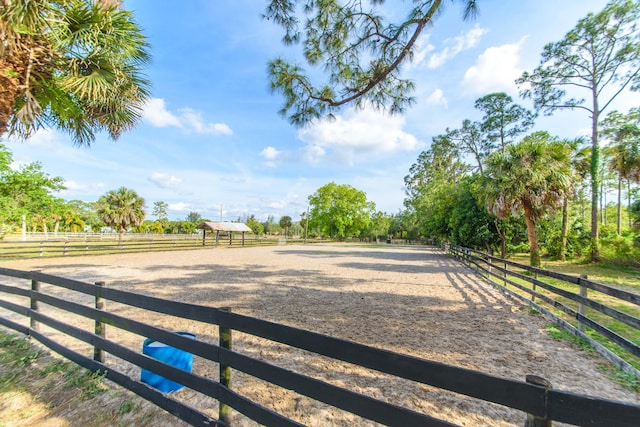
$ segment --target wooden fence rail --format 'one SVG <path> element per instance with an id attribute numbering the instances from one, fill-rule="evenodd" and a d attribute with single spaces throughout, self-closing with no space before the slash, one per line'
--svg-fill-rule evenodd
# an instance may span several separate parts
<path id="1" fill-rule="evenodd" d="M 8 259 L 67 256 L 78 256 L 100 254 L 131 253 L 157 251 L 203 249 L 202 238 L 197 236 L 190 239 L 170 239 L 162 238 L 158 239 L 124 240 L 121 244 L 114 240 L 110 242 L 102 240 L 51 240 L 16 242 L 0 242 L 0 259 Z M 207 248 L 218 246 L 225 247 L 232 247 L 274 245 L 286 243 L 301 243 L 302 239 L 289 239 L 281 241 L 277 239 L 250 238 L 238 239 L 225 238 L 218 242 L 214 240 L 205 242 Z"/>
<path id="2" fill-rule="evenodd" d="M 593 293 L 588 297 L 587 289 L 620 301 L 632 311 L 638 312 L 637 308 L 640 304 L 640 294 L 591 281 L 584 276 L 578 277 L 526 265 L 503 259 L 472 249 L 452 245 L 449 250 L 454 257 L 475 269 L 502 291 L 543 313 L 575 335 L 587 340 L 597 351 L 621 369 L 640 378 L 640 371 L 585 333 L 584 327 L 587 326 L 636 357 L 640 358 L 640 347 L 637 343 L 620 333 L 615 332 L 605 325 L 587 316 L 585 308 L 589 308 L 606 316 L 612 320 L 608 323 L 620 322 L 635 330 L 640 330 L 640 318 L 597 301 Z M 546 277 L 562 282 L 575 285 L 578 292 L 572 292 L 541 280 L 541 276 Z M 565 318 L 551 312 L 551 308 L 563 314 Z M 534 277 L 514 270 L 514 268 L 529 274 L 533 273 Z M 519 292 L 508 289 L 507 285 L 516 288 Z M 575 320 L 575 326 L 564 319 Z M 547 291 L 543 294 L 539 289 Z M 528 297 L 521 295 L 528 293 Z M 537 299 L 543 303 L 536 303 Z M 573 302 L 573 306 L 568 305 Z"/>
<path id="3" fill-rule="evenodd" d="M 0 324 L 32 337 L 56 352 L 90 370 L 104 372 L 106 377 L 193 425 L 226 426 L 225 416 L 218 420 L 106 365 L 99 358 L 103 351 L 211 397 L 250 418 L 266 426 L 301 426 L 297 422 L 260 405 L 233 391 L 223 379 L 219 382 L 180 369 L 135 351 L 104 337 L 104 326 L 119 328 L 182 350 L 330 405 L 379 423 L 395 426 L 454 426 L 449 422 L 343 388 L 233 351 L 230 344 L 218 345 L 188 338 L 134 319 L 109 312 L 103 301 L 111 301 L 176 317 L 212 324 L 230 332 L 237 331 L 398 377 L 517 409 L 538 419 L 555 420 L 578 425 L 635 426 L 640 418 L 640 406 L 565 392 L 534 384 L 495 377 L 484 373 L 405 355 L 235 313 L 228 310 L 166 300 L 41 273 L 0 268 L 0 277 L 25 280 L 24 285 L 0 284 L 0 293 L 28 298 L 29 302 L 21 305 L 0 297 L 0 307 L 23 316 L 31 321 L 30 327 L 0 315 Z M 44 314 L 39 307 L 40 303 L 95 320 L 96 331 L 88 331 L 62 322 Z M 94 358 L 78 353 L 53 340 L 38 329 L 41 323 L 94 347 Z M 42 283 L 93 296 L 96 300 L 96 308 L 80 304 L 46 293 L 37 285 Z"/>

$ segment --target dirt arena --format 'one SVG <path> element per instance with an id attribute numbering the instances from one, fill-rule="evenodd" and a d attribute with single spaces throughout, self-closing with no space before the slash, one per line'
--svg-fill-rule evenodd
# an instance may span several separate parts
<path id="1" fill-rule="evenodd" d="M 530 373 L 544 377 L 557 389 L 640 404 L 640 396 L 614 383 L 599 368 L 603 360 L 585 353 L 569 343 L 552 339 L 544 330 L 548 321 L 513 302 L 478 278 L 473 272 L 437 250 L 423 247 L 332 245 L 322 244 L 116 255 L 3 262 L 0 266 L 28 270 L 40 270 L 45 273 L 89 282 L 104 281 L 111 287 L 173 300 L 218 307 L 230 306 L 234 312 L 289 325 L 377 347 L 521 381 Z M 389 376 L 234 332 L 234 350 L 347 388 L 464 426 L 523 426 L 525 415 L 521 412 Z M 233 389 L 308 426 L 370 426 L 374 423 L 234 371 Z M 216 326 L 184 321 L 168 321 L 155 314 L 107 302 L 110 311 L 137 317 L 166 329 L 194 332 L 201 341 L 217 342 Z M 174 396 L 216 417 L 217 409 L 215 401 L 185 389 Z M 109 328 L 107 336 L 140 351 L 144 338 Z M 193 369 L 195 373 L 217 380 L 218 366 L 195 357 Z M 106 363 L 124 370 L 133 376 L 139 375 L 139 370 L 109 355 Z M 256 424 L 236 414 L 233 425 L 252 426 Z M 74 347 L 91 354 L 89 348 L 78 343 L 69 343 Z M 82 320 L 68 318 L 69 322 L 81 324 Z"/>

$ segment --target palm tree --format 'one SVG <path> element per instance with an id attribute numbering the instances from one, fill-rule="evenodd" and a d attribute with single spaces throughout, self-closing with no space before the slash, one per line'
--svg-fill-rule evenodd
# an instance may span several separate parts
<path id="1" fill-rule="evenodd" d="M 486 171 L 485 195 L 488 210 L 496 216 L 504 218 L 522 211 L 525 219 L 530 250 L 530 262 L 532 266 L 540 266 L 540 254 L 535 223 L 547 212 L 561 205 L 571 188 L 570 148 L 568 144 L 552 139 L 547 132 L 537 132 L 525 137 L 519 144 L 507 146 L 504 153 L 500 151 L 495 152 L 487 158 Z"/>
<path id="2" fill-rule="evenodd" d="M 581 187 L 588 174 L 590 154 L 591 147 L 581 147 L 584 143 L 584 138 L 577 138 L 573 140 L 564 140 L 563 142 L 568 145 L 571 151 L 571 159 L 570 157 L 571 169 L 574 183 L 578 183 Z M 569 228 L 569 194 L 564 199 L 562 205 L 562 226 L 560 244 L 558 251 L 558 259 L 562 261 L 566 260 L 566 252 Z M 576 189 L 572 187 L 571 190 L 575 196 Z"/>
<path id="3" fill-rule="evenodd" d="M 97 213 L 100 219 L 108 226 L 118 230 L 119 234 L 119 243 L 122 245 L 125 232 L 132 226 L 138 226 L 143 222 L 145 217 L 144 206 L 145 201 L 135 191 L 122 187 L 117 190 L 111 190 L 101 197 L 96 203 Z"/>
<path id="4" fill-rule="evenodd" d="M 141 73 L 141 67 L 149 61 L 147 41 L 134 21 L 131 13 L 118 9 L 118 2 L 81 0 L 60 2 L 52 0 L 0 0 L 0 136 L 6 132 L 24 139 L 29 137 L 40 127 L 53 127 L 68 132 L 76 144 L 89 144 L 94 141 L 96 132 L 106 130 L 113 139 L 139 122 L 143 105 L 149 94 L 149 83 Z"/>
<path id="5" fill-rule="evenodd" d="M 606 154 L 608 154 L 608 159 L 607 166 L 617 174 L 617 189 L 618 193 L 617 208 L 617 234 L 621 235 L 621 225 L 622 183 L 626 180 L 629 188 L 631 181 L 640 182 L 640 151 L 639 147 L 640 133 L 640 109 L 631 109 L 627 115 L 622 114 L 617 111 L 612 111 L 603 122 L 603 134 L 609 138 L 612 144 L 606 147 Z M 628 209 L 630 206 L 630 190 L 629 192 Z"/>
<path id="6" fill-rule="evenodd" d="M 292 218 L 289 216 L 285 216 L 280 217 L 279 223 L 280 227 L 285 230 L 284 231 L 285 237 L 287 237 L 289 228 L 292 226 Z"/>
<path id="7" fill-rule="evenodd" d="M 67 227 L 69 231 L 74 232 L 79 232 L 84 231 L 86 224 L 78 214 L 72 211 L 67 211 L 64 216 L 64 223 L 65 227 Z"/>

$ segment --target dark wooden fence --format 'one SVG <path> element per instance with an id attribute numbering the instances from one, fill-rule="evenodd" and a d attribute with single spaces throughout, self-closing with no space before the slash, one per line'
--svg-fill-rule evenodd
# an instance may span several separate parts
<path id="1" fill-rule="evenodd" d="M 637 338 L 640 327 L 640 319 L 629 313 L 637 313 L 640 305 L 640 295 L 635 293 L 589 280 L 586 276 L 579 277 L 538 268 L 495 257 L 479 251 L 462 247 L 452 246 L 448 249 L 454 257 L 473 268 L 488 279 L 500 290 L 543 313 L 573 334 L 587 341 L 603 356 L 623 370 L 640 378 L 640 371 L 619 356 L 585 333 L 587 327 L 621 348 L 635 358 L 640 358 L 640 346 L 623 331 L 631 329 Z M 597 314 L 602 320 L 594 320 Z M 608 305 L 601 302 L 608 301 Z M 559 284 L 565 285 L 562 289 Z"/>
<path id="2" fill-rule="evenodd" d="M 105 373 L 106 377 L 152 402 L 190 424 L 198 426 L 226 426 L 224 410 L 230 407 L 261 424 L 269 426 L 298 426 L 302 424 L 262 406 L 233 391 L 224 380 L 228 374 L 222 373 L 220 382 L 178 369 L 105 338 L 104 326 L 116 327 L 188 352 L 219 364 L 220 370 L 233 369 L 379 423 L 395 426 L 453 426 L 449 422 L 312 378 L 242 354 L 231 350 L 223 338 L 237 331 L 405 379 L 517 409 L 539 420 L 555 420 L 578 425 L 637 426 L 640 419 L 640 406 L 554 390 L 538 384 L 505 379 L 470 370 L 392 352 L 292 327 L 234 313 L 223 309 L 170 301 L 40 273 L 0 268 L 0 279 L 12 278 L 13 284 L 0 284 L 0 295 L 19 296 L 28 303 L 21 305 L 0 297 L 0 307 L 23 316 L 31 321 L 21 323 L 0 315 L 0 324 L 32 337 L 56 352 L 88 369 Z M 103 351 L 214 398 L 220 403 L 221 415 L 217 420 L 149 386 L 105 365 Z M 180 318 L 216 325 L 221 329 L 219 345 L 191 339 L 137 320 L 118 315 L 105 309 L 105 300 L 112 301 Z M 93 319 L 96 330 L 85 330 L 62 322 L 44 314 L 40 303 Z M 40 331 L 41 323 L 94 347 L 93 358 L 73 351 Z M 69 291 L 92 295 L 96 300 L 96 308 L 76 303 L 42 291 L 44 283 L 63 288 L 66 296 Z"/>

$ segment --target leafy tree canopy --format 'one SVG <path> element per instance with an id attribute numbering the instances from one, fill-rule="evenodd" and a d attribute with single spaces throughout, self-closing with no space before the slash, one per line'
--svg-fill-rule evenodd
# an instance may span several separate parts
<path id="1" fill-rule="evenodd" d="M 283 95 L 285 102 L 281 112 L 295 125 L 300 126 L 327 114 L 332 115 L 340 106 L 352 104 L 361 108 L 368 105 L 394 112 L 401 112 L 413 102 L 412 93 L 414 86 L 412 82 L 401 77 L 401 66 L 411 59 L 418 39 L 424 30 L 430 26 L 449 1 L 441 0 L 394 2 L 394 10 L 406 16 L 401 22 L 388 22 L 379 12 L 378 6 L 385 0 L 357 1 L 323 0 L 270 0 L 264 16 L 282 27 L 286 31 L 283 40 L 286 45 L 301 43 L 306 63 L 312 67 L 323 67 L 326 74 L 326 82 L 317 84 L 313 81 L 308 71 L 282 57 L 272 60 L 268 66 L 271 90 Z M 455 0 L 463 4 L 465 20 L 477 13 L 477 0 Z"/>
<path id="2" fill-rule="evenodd" d="M 53 127 L 68 132 L 77 144 L 89 144 L 94 141 L 96 132 L 105 130 L 114 139 L 139 122 L 143 105 L 148 96 L 150 84 L 142 74 L 142 69 L 149 59 L 147 42 L 131 13 L 120 9 L 117 1 L 65 0 L 0 0 L 0 115 L 0 135 L 6 132 L 27 139 L 40 127 Z"/>
<path id="3" fill-rule="evenodd" d="M 191 213 L 190 211 L 186 219 L 186 220 L 195 224 L 197 225 L 204 220 L 202 220 L 202 216 L 197 212 L 192 211 Z"/>
<path id="4" fill-rule="evenodd" d="M 153 207 L 153 215 L 159 220 L 166 220 L 168 217 L 168 205 L 166 202 L 162 201 L 155 201 Z"/>
<path id="5" fill-rule="evenodd" d="M 540 64 L 532 73 L 525 72 L 517 81 L 521 88 L 522 95 L 533 100 L 537 110 L 549 114 L 564 108 L 584 110 L 591 119 L 591 216 L 591 256 L 593 261 L 600 260 L 598 209 L 600 189 L 600 147 L 598 131 L 600 116 L 625 89 L 640 90 L 640 33 L 637 28 L 640 12 L 640 3 L 634 0 L 611 0 L 600 13 L 590 13 L 583 19 L 559 41 L 547 44 L 544 48 Z"/>
<path id="6" fill-rule="evenodd" d="M 514 103 L 512 98 L 504 92 L 499 92 L 486 95 L 480 98 L 475 101 L 475 108 L 481 110 L 484 114 L 481 124 L 481 130 L 486 134 L 486 139 L 490 144 L 490 150 L 499 147 L 503 150 L 506 145 L 514 142 L 515 138 L 519 135 L 525 132 L 533 126 L 535 118 L 535 114 L 521 106 Z"/>
<path id="7" fill-rule="evenodd" d="M 349 185 L 340 185 L 332 182 L 318 189 L 313 195 L 309 196 L 310 210 L 310 219 L 309 224 L 310 228 L 319 228 L 322 235 L 343 240 L 348 237 L 357 236 L 368 226 L 371 215 L 375 210 L 375 204 L 367 200 L 365 193 Z"/>
<path id="8" fill-rule="evenodd" d="M 39 222 L 46 221 L 53 213 L 61 211 L 62 201 L 53 194 L 64 189 L 64 180 L 60 177 L 52 177 L 43 172 L 41 164 L 37 162 L 24 165 L 15 170 L 10 167 L 12 160 L 11 151 L 0 143 L 0 223 L 9 228 L 18 228 L 21 223 L 21 216 L 39 216 Z"/>

